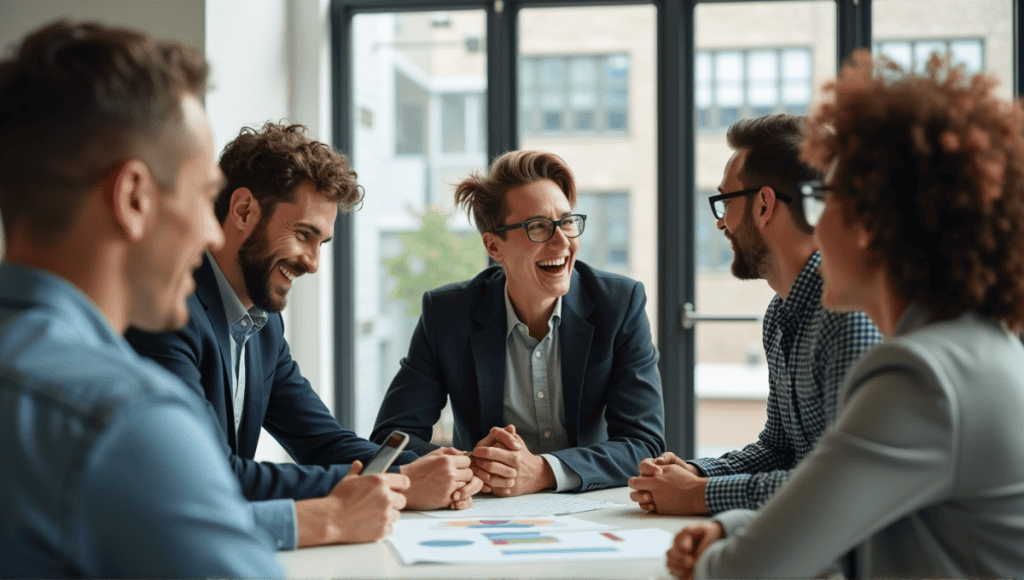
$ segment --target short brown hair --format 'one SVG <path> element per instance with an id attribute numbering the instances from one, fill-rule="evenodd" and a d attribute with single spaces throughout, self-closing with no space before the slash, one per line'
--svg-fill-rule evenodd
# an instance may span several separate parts
<path id="1" fill-rule="evenodd" d="M 870 247 L 889 272 L 897 294 L 905 301 L 921 303 L 936 319 L 949 319 L 969 310 L 1004 322 L 1017 331 L 1024 326 L 1024 111 L 1019 103 L 1004 102 L 992 93 L 998 81 L 987 73 L 968 77 L 946 58 L 932 57 L 924 73 L 905 72 L 886 58 L 875 60 L 863 49 L 841 68 L 838 80 L 824 86 L 826 99 L 813 116 L 804 148 L 805 159 L 822 169 L 837 161 L 832 179 L 834 194 L 873 235 Z"/>
<path id="2" fill-rule="evenodd" d="M 572 172 L 561 158 L 554 154 L 540 151 L 520 150 L 505 153 L 494 160 L 488 175 L 473 174 L 457 185 L 455 192 L 455 202 L 457 206 L 463 206 L 472 217 L 481 234 L 502 226 L 509 212 L 505 199 L 509 190 L 545 179 L 553 181 L 565 195 L 571 206 L 575 207 L 577 196 L 576 187 Z M 505 240 L 505 232 L 498 232 L 498 236 Z"/>
<path id="3" fill-rule="evenodd" d="M 145 161 L 161 186 L 170 189 L 196 137 L 186 127 L 180 99 L 187 94 L 198 95 L 204 89 L 209 67 L 196 49 L 167 41 L 157 41 L 141 31 L 60 19 L 29 34 L 0 64 L 0 212 L 7 232 L 17 223 L 41 238 L 59 235 L 71 224 L 89 190 L 120 164 L 134 157 Z"/>
<path id="4" fill-rule="evenodd" d="M 226 179 L 226 184 L 215 201 L 214 209 L 217 218 L 223 224 L 228 214 L 232 193 L 239 188 L 248 188 L 259 202 L 262 210 L 269 216 L 280 201 L 294 201 L 296 189 L 305 182 L 310 182 L 329 200 L 337 203 L 344 212 L 357 209 L 362 200 L 363 190 L 356 182 L 356 174 L 345 155 L 334 150 L 328 145 L 308 137 L 306 127 L 299 124 L 279 124 L 267 122 L 260 131 L 246 126 L 233 141 L 227 144 L 220 157 L 219 165 Z"/>
<path id="5" fill-rule="evenodd" d="M 821 173 L 800 160 L 800 152 L 807 117 L 785 114 L 775 114 L 753 119 L 746 119 L 736 122 L 728 129 L 727 140 L 730 147 L 736 150 L 746 150 L 743 166 L 737 176 L 746 188 L 768 186 L 790 197 L 791 201 L 787 205 L 795 226 L 806 234 L 813 233 L 813 228 L 807 223 L 798 191 L 798 185 L 801 181 L 821 179 Z"/>

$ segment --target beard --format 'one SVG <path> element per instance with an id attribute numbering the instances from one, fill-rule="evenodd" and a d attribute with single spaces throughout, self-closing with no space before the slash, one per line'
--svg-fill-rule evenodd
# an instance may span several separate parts
<path id="1" fill-rule="evenodd" d="M 730 269 L 737 279 L 746 280 L 764 279 L 769 250 L 760 232 L 754 227 L 752 213 L 746 210 L 743 218 L 734 233 L 730 235 L 734 253 L 734 259 Z M 749 209 L 752 204 L 747 204 Z"/>
<path id="2" fill-rule="evenodd" d="M 270 215 L 267 213 L 239 249 L 238 260 L 247 292 L 254 305 L 267 312 L 280 312 L 287 304 L 287 287 L 281 286 L 275 290 L 272 286 L 271 278 L 279 264 L 285 264 L 292 272 L 305 273 L 307 269 L 299 263 L 277 258 L 271 250 L 267 229 Z"/>

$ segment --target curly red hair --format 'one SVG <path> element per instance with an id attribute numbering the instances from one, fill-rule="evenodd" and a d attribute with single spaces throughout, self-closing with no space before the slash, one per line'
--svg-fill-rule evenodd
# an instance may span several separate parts
<path id="1" fill-rule="evenodd" d="M 885 58 L 874 59 L 863 49 L 842 67 L 838 79 L 824 86 L 825 102 L 818 107 L 808 125 L 802 155 L 807 162 L 823 170 L 835 164 L 831 181 L 835 194 L 874 235 L 870 248 L 887 269 L 900 298 L 923 305 L 937 319 L 948 319 L 968 310 L 1005 322 L 1013 330 L 1024 329 L 1024 111 L 1019 102 L 1007 102 L 993 94 L 998 80 L 989 74 L 967 75 L 947 57 L 932 56 L 924 73 L 907 73 Z"/>

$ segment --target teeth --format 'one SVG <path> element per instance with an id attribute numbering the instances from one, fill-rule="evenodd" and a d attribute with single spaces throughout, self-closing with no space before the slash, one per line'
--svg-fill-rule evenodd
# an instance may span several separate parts
<path id="1" fill-rule="evenodd" d="M 566 261 L 565 256 L 560 258 L 545 260 L 538 262 L 538 266 L 559 266 L 563 265 Z"/>
<path id="2" fill-rule="evenodd" d="M 293 281 L 296 277 L 296 275 L 292 274 L 282 266 L 279 266 L 279 270 L 289 281 Z"/>

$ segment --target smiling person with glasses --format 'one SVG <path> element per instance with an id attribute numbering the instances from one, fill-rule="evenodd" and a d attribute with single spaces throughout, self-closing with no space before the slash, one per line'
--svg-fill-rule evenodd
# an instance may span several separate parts
<path id="1" fill-rule="evenodd" d="M 631 496 L 646 511 L 674 515 L 714 514 L 734 508 L 755 509 L 769 499 L 786 481 L 792 470 L 812 449 L 836 414 L 837 392 L 850 365 L 882 338 L 868 317 L 861 312 L 829 313 L 821 305 L 822 280 L 818 268 L 821 259 L 812 236 L 813 230 L 801 201 L 809 198 L 796 194 L 799 182 L 820 178 L 820 173 L 798 160 L 806 119 L 789 115 L 773 115 L 734 123 L 726 135 L 734 154 L 727 163 L 718 194 L 709 199 L 718 227 L 732 243 L 734 254 L 732 273 L 741 280 L 764 279 L 777 292 L 766 312 L 763 324 L 763 339 L 768 366 L 769 391 L 766 423 L 756 442 L 722 456 L 685 461 L 671 453 L 645 461 L 639 465 L 640 476 L 630 480 Z"/>
<path id="2" fill-rule="evenodd" d="M 514 151 L 498 157 L 486 176 L 473 175 L 456 186 L 455 199 L 473 218 L 488 254 L 496 263 L 472 279 L 427 292 L 409 350 L 384 399 L 371 439 L 382 441 L 395 428 L 411 434 L 410 448 L 421 453 L 433 450 L 432 429 L 449 398 L 454 418 L 454 447 L 472 452 L 477 475 L 494 494 L 504 496 L 528 494 L 544 490 L 581 491 L 624 485 L 641 459 L 664 452 L 664 417 L 658 358 L 645 312 L 646 296 L 641 282 L 596 270 L 576 259 L 587 216 L 571 213 L 576 201 L 576 187 L 571 171 L 557 155 L 536 151 Z"/>
<path id="3" fill-rule="evenodd" d="M 783 487 L 759 512 L 737 510 L 681 531 L 668 555 L 668 567 L 677 577 L 802 578 L 830 575 L 841 561 L 845 577 L 1024 577 L 1024 351 L 1015 333 L 1024 326 L 1024 108 L 995 96 L 996 79 L 983 73 L 972 77 L 934 55 L 924 73 L 904 73 L 887 61 L 877 62 L 862 50 L 825 89 L 826 98 L 812 119 L 803 151 L 810 164 L 830 168 L 824 189 L 810 184 L 803 193 L 825 199 L 815 236 L 822 253 L 823 302 L 830 310 L 865 310 L 886 336 L 885 342 L 864 356 L 850 371 L 842 390 L 841 411 L 832 427 Z"/>

